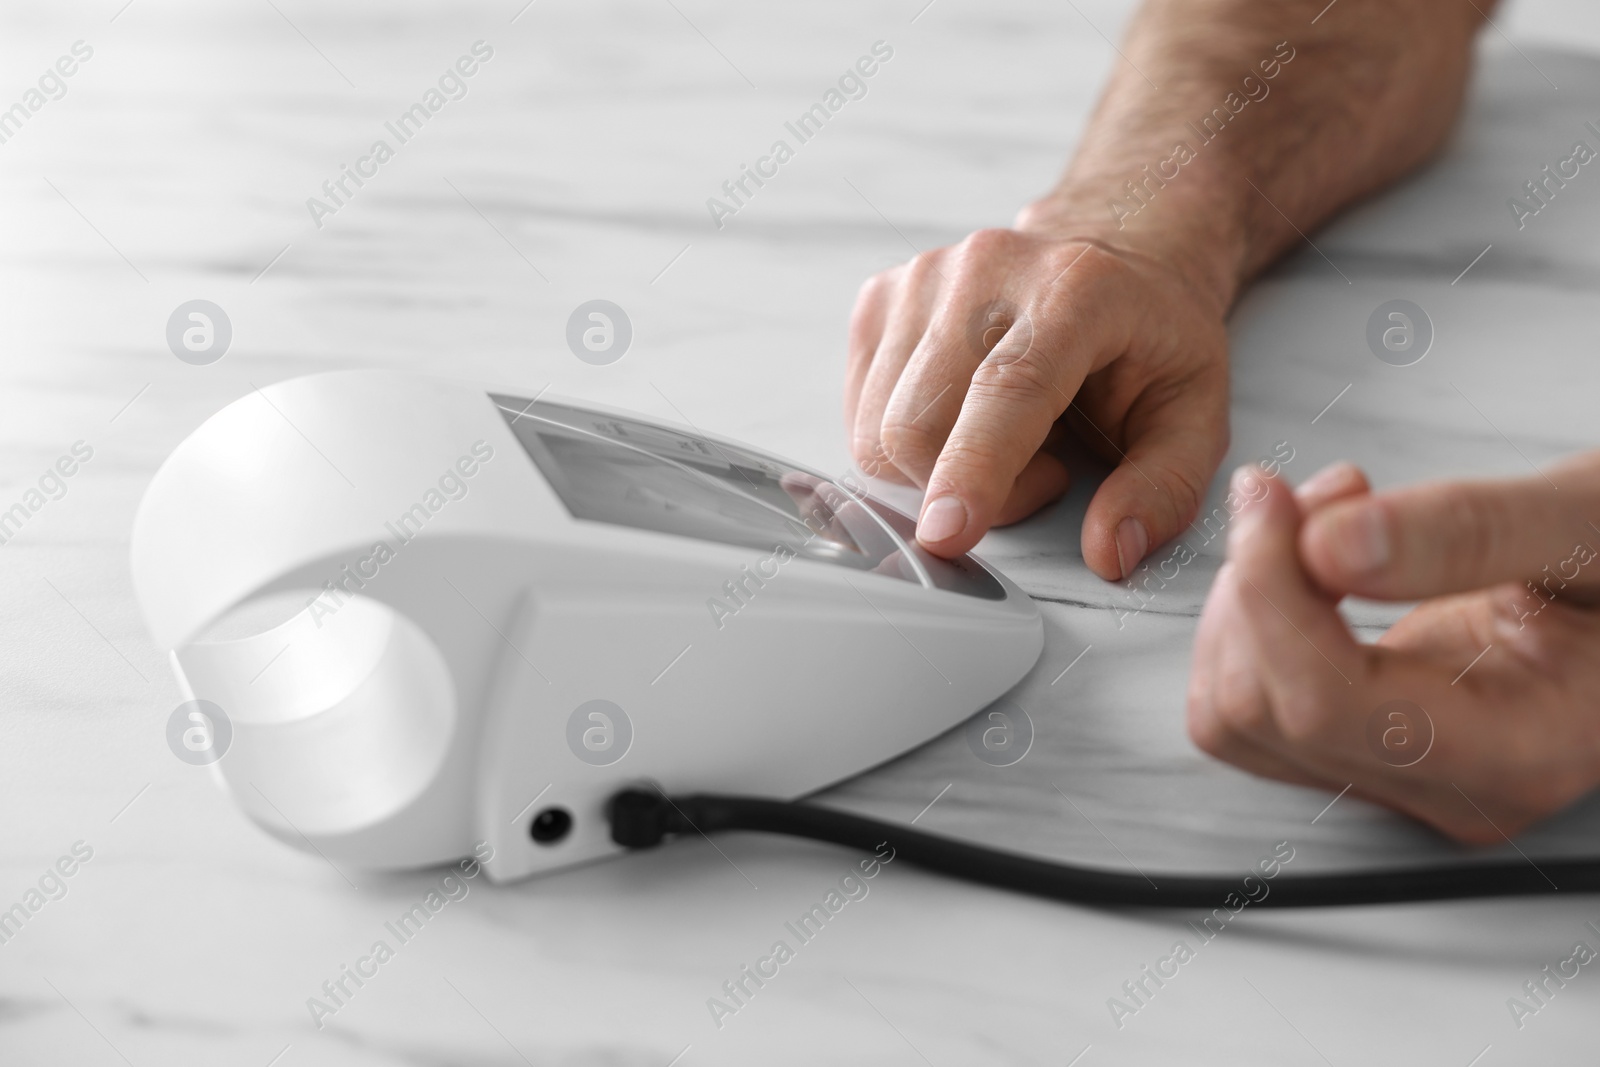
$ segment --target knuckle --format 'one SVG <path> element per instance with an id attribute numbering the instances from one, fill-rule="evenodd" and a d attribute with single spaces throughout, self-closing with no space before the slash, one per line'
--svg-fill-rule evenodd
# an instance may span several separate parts
<path id="1" fill-rule="evenodd" d="M 856 300 L 857 311 L 876 304 L 887 297 L 893 288 L 898 276 L 895 271 L 883 271 L 868 277 L 859 287 Z"/>
<path id="2" fill-rule="evenodd" d="M 1003 397 L 1014 396 L 1034 396 L 1050 393 L 1055 387 L 1055 369 L 1036 346 L 1030 343 L 1026 345 L 1000 344 L 989 352 L 973 373 L 972 384 L 974 390 Z"/>
<path id="3" fill-rule="evenodd" d="M 1014 350 L 1031 348 L 1034 335 L 1032 318 L 1025 309 L 1019 309 L 1003 297 L 978 304 L 971 309 L 967 321 L 967 341 L 969 348 L 980 362 L 1003 343 L 1006 349 L 996 358 L 1003 358 Z"/>
<path id="4" fill-rule="evenodd" d="M 1335 705 L 1319 692 L 1309 690 L 1296 693 L 1283 701 L 1274 709 L 1276 725 L 1286 740 L 1297 747 L 1324 748 L 1335 744 L 1341 739 L 1336 736 L 1341 717 Z"/>
<path id="5" fill-rule="evenodd" d="M 1232 731 L 1224 717 L 1216 713 L 1216 709 L 1209 704 L 1204 705 L 1191 701 L 1186 718 L 1187 730 L 1190 738 L 1197 748 L 1215 758 L 1224 759 Z"/>
<path id="6" fill-rule="evenodd" d="M 969 483 L 983 493 L 993 490 L 992 472 L 1004 465 L 1002 455 L 993 442 L 970 435 L 962 439 L 951 439 L 946 443 L 939 456 L 942 484 Z"/>
<path id="7" fill-rule="evenodd" d="M 1218 680 L 1217 716 L 1232 732 L 1245 735 L 1259 735 L 1271 717 L 1267 704 L 1251 678 L 1243 676 L 1237 668 L 1224 669 Z"/>
<path id="8" fill-rule="evenodd" d="M 1019 235 L 1011 230 L 1000 228 L 984 228 L 972 232 L 962 241 L 960 246 L 963 258 L 980 258 L 1003 254 L 1013 247 Z"/>
<path id="9" fill-rule="evenodd" d="M 896 270 L 901 271 L 900 277 L 905 287 L 914 290 L 922 289 L 936 279 L 942 279 L 939 267 L 946 257 L 946 249 L 935 249 L 925 252 L 921 252 Z"/>

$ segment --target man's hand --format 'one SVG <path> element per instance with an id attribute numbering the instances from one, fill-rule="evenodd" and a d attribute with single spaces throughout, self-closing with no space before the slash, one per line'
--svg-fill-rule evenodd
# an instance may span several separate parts
<path id="1" fill-rule="evenodd" d="M 1359 470 L 1342 464 L 1325 469 L 1294 493 L 1274 478 L 1248 492 L 1238 483 L 1263 477 L 1250 467 L 1234 474 L 1241 496 L 1257 498 L 1234 522 L 1224 566 L 1208 599 L 1197 636 L 1188 700 L 1188 730 L 1201 749 L 1255 773 L 1336 792 L 1345 789 L 1411 815 L 1459 841 L 1496 843 L 1568 805 L 1600 783 L 1600 527 L 1600 452 L 1526 480 L 1425 485 L 1374 496 Z M 1343 595 L 1422 602 L 1373 645 L 1360 644 L 1335 610 Z"/>
<path id="2" fill-rule="evenodd" d="M 1227 347 L 1223 305 L 1150 257 L 1101 243 L 1012 230 L 987 230 L 870 279 L 861 290 L 851 326 L 844 413 L 857 459 L 864 467 L 889 456 L 877 473 L 925 488 L 917 539 L 940 556 L 968 552 L 991 526 L 1016 521 L 1063 494 L 1068 470 L 1045 444 L 1064 424 L 1116 467 L 1094 496 L 1085 520 L 1082 555 L 1096 573 L 1111 580 L 1130 574 L 1149 550 L 1183 529 L 1192 519 L 1227 446 Z"/>
<path id="3" fill-rule="evenodd" d="M 1066 490 L 1067 470 L 1044 446 L 1066 429 L 1117 466 L 1088 508 L 1082 539 L 1085 562 L 1104 579 L 1121 579 L 1192 518 L 1227 444 L 1226 313 L 1245 282 L 1348 202 L 1381 188 L 1432 155 L 1450 130 L 1464 90 L 1474 36 L 1494 0 L 1280 0 L 1144 0 L 1127 33 L 1105 91 L 1065 174 L 1048 194 L 1024 208 L 1012 230 L 979 230 L 957 246 L 930 252 L 870 280 L 860 293 L 851 327 L 844 417 L 860 464 L 926 488 L 917 539 L 945 557 L 969 550 L 992 525 L 1019 520 Z"/>

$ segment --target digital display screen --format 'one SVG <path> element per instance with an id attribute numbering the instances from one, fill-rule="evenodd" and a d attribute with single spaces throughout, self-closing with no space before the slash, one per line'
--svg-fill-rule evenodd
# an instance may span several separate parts
<path id="1" fill-rule="evenodd" d="M 992 599 L 1003 599 L 1005 590 L 982 567 L 964 559 L 957 564 L 931 556 L 914 543 L 914 525 L 824 478 L 756 452 L 648 422 L 547 401 L 490 394 L 505 421 L 570 513 L 577 518 L 770 551 L 783 544 L 796 556 Z"/>

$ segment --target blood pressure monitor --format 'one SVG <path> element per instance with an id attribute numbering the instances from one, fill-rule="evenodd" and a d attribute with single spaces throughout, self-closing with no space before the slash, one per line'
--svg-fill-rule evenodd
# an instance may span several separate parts
<path id="1" fill-rule="evenodd" d="M 947 730 L 1000 696 L 1030 670 L 1042 648 L 1042 622 L 1031 599 L 972 555 L 944 561 L 916 545 L 913 520 L 870 496 L 852 478 L 835 479 L 732 441 L 585 403 L 383 371 L 311 375 L 249 393 L 204 422 L 160 467 L 137 512 L 130 549 L 134 584 L 151 632 L 170 655 L 183 697 L 222 709 L 232 738 L 211 772 L 254 822 L 282 840 L 356 867 L 403 868 L 446 862 L 491 847 L 488 874 L 503 881 L 620 852 L 606 831 L 605 800 L 628 785 L 792 799 L 881 763 Z"/>

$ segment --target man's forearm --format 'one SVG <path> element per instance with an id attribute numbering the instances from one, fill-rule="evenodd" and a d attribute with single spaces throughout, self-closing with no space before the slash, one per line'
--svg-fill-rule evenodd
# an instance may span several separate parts
<path id="1" fill-rule="evenodd" d="M 1176 266 L 1225 311 L 1249 278 L 1344 205 L 1391 182 L 1430 156 L 1442 144 L 1458 111 L 1469 71 L 1472 40 L 1493 0 L 1340 0 L 1324 10 L 1325 0 L 1149 0 L 1133 20 L 1119 61 L 1070 167 L 1055 189 L 1020 214 L 1018 228 L 1091 238 L 1158 256 Z"/>

